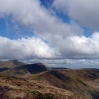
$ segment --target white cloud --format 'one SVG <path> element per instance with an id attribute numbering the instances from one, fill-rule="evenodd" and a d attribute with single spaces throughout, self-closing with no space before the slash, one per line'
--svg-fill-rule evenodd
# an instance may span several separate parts
<path id="1" fill-rule="evenodd" d="M 5 37 L 0 37 L 0 59 L 22 59 L 20 60 L 26 59 L 24 60 L 28 59 L 27 60 L 35 58 L 53 58 L 57 55 L 54 54 L 56 54 L 53 48 L 50 48 L 45 42 L 38 38 L 33 37 L 31 38 L 23 38 L 15 40 L 11 40 Z"/>
<path id="2" fill-rule="evenodd" d="M 97 32 L 95 32 L 91 35 L 93 36 L 88 37 L 88 38 L 84 36 L 69 36 L 65 38 L 63 38 L 60 36 L 56 36 L 52 37 L 51 42 L 52 40 L 52 45 L 60 52 L 63 57 L 68 58 L 99 58 L 99 49 L 98 51 L 99 47 L 99 33 Z"/>
<path id="3" fill-rule="evenodd" d="M 91 37 L 87 38 L 84 36 L 70 36 L 68 37 L 63 39 L 61 36 L 52 37 L 51 42 L 53 46 L 53 48 L 50 47 L 49 44 L 45 43 L 44 41 L 39 38 L 34 37 L 28 38 L 24 38 L 13 40 L 4 37 L 0 37 L 0 58 L 7 59 L 5 58 L 12 59 L 25 59 L 30 60 L 34 58 L 50 58 L 54 59 L 59 58 L 57 59 L 64 58 L 77 58 L 75 59 L 84 58 L 99 58 L 99 33 L 97 32 L 95 32 Z"/>
<path id="4" fill-rule="evenodd" d="M 91 1 L 87 0 L 54 0 L 53 6 L 58 10 L 64 12 L 66 15 L 70 15 L 68 16 L 73 19 L 78 21 L 79 23 L 86 27 L 90 28 L 92 30 L 96 30 L 98 29 L 99 31 L 99 16 L 98 18 L 99 14 L 99 10 L 98 12 L 99 6 L 99 1 L 97 0 L 89 0 Z"/>
<path id="5" fill-rule="evenodd" d="M 52 14 L 49 10 L 45 8 L 41 5 L 39 0 L 8 0 L 10 1 L 6 0 L 0 0 L 0 13 L 4 15 L 5 15 L 5 17 L 11 16 L 10 17 L 12 18 L 12 22 L 16 22 L 24 27 L 28 29 L 34 30 L 35 33 L 41 35 L 43 38 L 48 37 L 50 36 L 48 35 L 60 34 L 64 36 L 70 35 L 74 35 L 76 34 L 81 35 L 83 33 L 83 29 L 79 28 L 81 27 L 79 26 L 75 23 L 71 23 L 69 24 L 65 23 L 55 15 Z M 43 35 L 44 33 L 45 37 Z"/>
<path id="6" fill-rule="evenodd" d="M 78 36 L 75 36 L 75 34 L 80 35 L 84 32 L 83 31 L 77 24 L 72 22 L 72 23 L 69 24 L 65 23 L 55 16 L 51 15 L 51 13 L 46 9 L 42 6 L 40 4 L 39 0 L 19 0 L 21 1 L 15 0 L 0 0 L 0 12 L 6 16 L 4 17 L 12 15 L 12 21 L 15 22 L 22 24 L 24 26 L 34 30 L 36 34 L 37 34 L 44 39 L 49 40 L 47 41 L 51 42 L 54 47 L 58 48 L 58 50 L 62 55 L 63 56 L 67 57 L 79 54 L 88 54 L 92 53 L 88 51 L 89 49 L 87 44 L 86 44 L 89 40 L 87 39 L 90 39 L 83 36 L 82 37 Z M 80 49 L 82 46 L 86 48 L 84 50 L 80 50 Z M 60 5 L 63 4 L 65 4 L 64 0 Z M 72 50 L 73 48 L 74 46 L 74 50 Z M 67 5 L 69 2 L 68 0 Z"/>

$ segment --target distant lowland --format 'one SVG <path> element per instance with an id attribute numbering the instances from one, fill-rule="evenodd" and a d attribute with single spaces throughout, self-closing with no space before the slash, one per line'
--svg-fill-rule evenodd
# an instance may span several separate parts
<path id="1" fill-rule="evenodd" d="M 20 62 L 17 60 L 11 60 L 7 61 L 0 61 L 0 99 L 99 99 L 99 69 L 95 68 L 74 69 L 65 68 L 57 67 L 52 68 L 47 66 L 42 63 L 28 64 L 21 62 Z"/>

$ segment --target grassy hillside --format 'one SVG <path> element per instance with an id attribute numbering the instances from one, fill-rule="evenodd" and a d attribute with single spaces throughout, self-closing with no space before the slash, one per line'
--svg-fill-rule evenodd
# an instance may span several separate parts
<path id="1" fill-rule="evenodd" d="M 58 68 L 50 68 L 41 63 L 29 64 L 25 64 L 15 60 L 13 61 L 0 62 L 0 70 L 1 68 L 0 75 L 0 99 L 99 99 L 99 70 L 94 68 L 79 69 L 75 70 L 74 69 Z"/>
<path id="2" fill-rule="evenodd" d="M 8 61 L 0 61 L 0 72 L 2 72 L 8 70 L 17 66 L 21 66 L 26 64 L 25 63 L 17 61 L 18 60 L 10 60 Z"/>
<path id="3" fill-rule="evenodd" d="M 46 83 L 33 80 L 26 80 L 26 79 L 13 76 L 6 75 L 4 74 L 0 74 L 0 99 L 79 99 L 80 96 L 78 96 L 72 92 L 70 91 L 55 87 L 50 85 Z"/>
<path id="4" fill-rule="evenodd" d="M 34 76 L 29 78 L 32 79 L 34 79 L 38 81 L 42 81 L 47 83 L 53 86 L 64 89 L 74 92 L 74 93 L 79 95 L 83 97 L 85 98 L 83 99 L 99 99 L 99 70 L 97 69 L 85 69 L 77 70 L 73 70 L 67 69 L 69 70 L 64 70 L 60 69 L 62 70 L 54 70 L 48 71 L 44 73 L 41 73 L 37 75 L 32 75 Z"/>

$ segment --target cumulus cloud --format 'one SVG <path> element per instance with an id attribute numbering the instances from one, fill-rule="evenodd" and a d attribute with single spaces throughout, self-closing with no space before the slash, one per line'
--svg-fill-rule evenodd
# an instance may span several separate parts
<path id="1" fill-rule="evenodd" d="M 51 59 L 60 58 L 77 58 L 75 59 L 84 58 L 99 58 L 99 33 L 97 32 L 95 32 L 91 37 L 87 38 L 84 36 L 70 36 L 64 39 L 60 37 L 62 36 L 52 37 L 51 41 L 53 48 L 49 46 L 49 45 L 39 38 L 34 37 L 28 38 L 23 38 L 15 40 L 12 40 L 5 37 L 0 37 L 0 58 L 17 59 L 30 59 L 30 60 L 34 58 L 53 58 Z"/>
<path id="2" fill-rule="evenodd" d="M 61 11 L 67 15 L 71 18 L 78 21 L 80 24 L 86 27 L 87 27 L 92 30 L 99 30 L 99 16 L 98 18 L 99 14 L 99 10 L 98 12 L 99 6 L 99 1 L 95 0 L 89 0 L 91 1 L 85 0 L 54 0 L 53 6 L 58 10 Z"/>
<path id="3" fill-rule="evenodd" d="M 24 38 L 13 40 L 9 39 L 5 37 L 0 37 L 0 59 L 14 59 L 27 60 L 35 58 L 53 58 L 57 55 L 54 54 L 56 53 L 53 48 L 50 48 L 45 42 L 38 38 L 33 37 L 29 38 Z"/>
<path id="4" fill-rule="evenodd" d="M 99 46 L 99 34 L 98 32 L 94 32 L 91 36 L 87 38 L 88 37 L 82 36 L 69 36 L 65 38 L 63 38 L 60 36 L 58 36 L 52 37 L 51 42 L 52 40 L 52 45 L 56 47 L 63 57 L 68 58 L 98 58 L 99 56 L 99 50 L 98 52 Z M 58 42 L 55 42 L 56 41 Z"/>
<path id="5" fill-rule="evenodd" d="M 93 51 L 88 51 L 89 49 L 89 47 L 87 47 L 89 43 L 88 42 L 91 42 L 91 43 L 90 46 L 93 47 L 92 43 L 90 40 L 90 38 L 87 38 L 83 36 L 82 37 L 83 29 L 81 29 L 79 25 L 78 26 L 75 22 L 71 22 L 70 24 L 65 23 L 60 19 L 56 16 L 51 14 L 48 10 L 49 9 L 43 8 L 45 7 L 41 5 L 39 0 L 19 0 L 21 1 L 15 0 L 0 0 L 0 13 L 4 15 L 6 17 L 11 16 L 12 21 L 22 25 L 31 29 L 36 33 L 39 37 L 49 41 L 53 46 L 54 48 L 55 46 L 58 50 L 62 55 L 62 56 L 69 57 L 74 56 L 78 54 L 79 55 L 90 55 L 90 53 L 93 54 Z M 63 4 L 65 4 L 65 1 L 63 0 L 63 2 L 61 3 L 60 2 L 60 0 L 57 1 L 56 3 L 60 3 L 60 5 L 60 7 L 62 3 Z M 66 0 L 68 5 L 71 4 L 70 1 Z M 81 50 L 82 45 L 85 49 Z M 63 5 L 62 7 L 64 7 Z M 77 10 L 76 12 L 78 12 Z"/>
<path id="6" fill-rule="evenodd" d="M 39 0 L 8 0 L 10 1 L 6 0 L 0 0 L 0 12 L 2 15 L 0 16 L 4 16 L 6 17 L 10 16 L 12 21 L 12 22 L 16 22 L 21 25 L 27 29 L 31 29 L 33 31 L 37 34 L 41 35 L 44 39 L 46 36 L 46 38 L 50 36 L 48 35 L 59 34 L 60 34 L 64 36 L 77 34 L 80 35 L 83 33 L 83 29 L 79 28 L 81 27 L 75 23 L 73 23 L 73 22 L 69 24 L 65 23 L 54 14 L 53 14 L 47 9 L 43 7 L 45 6 L 42 6 Z M 44 34 L 45 36 L 45 37 L 43 36 Z"/>

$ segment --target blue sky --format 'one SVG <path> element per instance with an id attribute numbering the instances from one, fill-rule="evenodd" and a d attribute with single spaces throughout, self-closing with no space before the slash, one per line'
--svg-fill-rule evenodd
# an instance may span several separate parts
<path id="1" fill-rule="evenodd" d="M 30 63 L 41 62 L 49 66 L 59 66 L 72 68 L 93 67 L 98 68 L 99 62 L 99 50 L 98 52 L 99 46 L 99 11 L 98 13 L 99 6 L 99 2 L 96 0 L 91 0 L 90 2 L 85 0 L 32 0 L 0 0 L 0 60 L 6 60 L 17 59 L 17 60 Z"/>

